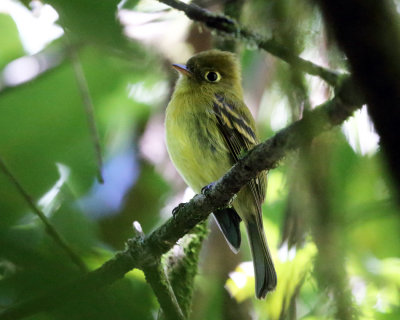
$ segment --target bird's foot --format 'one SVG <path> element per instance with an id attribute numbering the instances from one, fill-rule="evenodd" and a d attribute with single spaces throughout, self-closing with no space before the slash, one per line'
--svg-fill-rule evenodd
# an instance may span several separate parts
<path id="1" fill-rule="evenodd" d="M 212 182 L 201 189 L 201 194 L 206 195 L 207 195 L 215 184 L 215 182 Z"/>
<path id="2" fill-rule="evenodd" d="M 179 205 L 172 210 L 172 214 L 173 218 L 175 218 L 177 213 L 178 213 L 179 210 L 183 208 L 186 204 L 187 203 L 180 203 Z"/>

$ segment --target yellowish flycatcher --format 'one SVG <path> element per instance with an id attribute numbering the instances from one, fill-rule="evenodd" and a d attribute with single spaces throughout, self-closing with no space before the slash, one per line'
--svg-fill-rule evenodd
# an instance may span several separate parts
<path id="1" fill-rule="evenodd" d="M 180 74 L 172 98 L 168 105 L 166 113 L 166 138 L 168 151 L 173 163 L 185 181 L 195 192 L 199 193 L 203 187 L 217 180 L 226 173 L 235 162 L 245 153 L 256 145 L 259 141 L 256 133 L 254 120 L 249 110 L 243 101 L 240 66 L 236 58 L 232 53 L 216 50 L 210 50 L 198 54 L 189 59 L 186 65 L 174 64 L 173 66 Z M 275 289 L 277 282 L 277 277 L 268 247 L 263 228 L 262 211 L 261 206 L 264 200 L 266 191 L 266 172 L 261 172 L 258 177 L 243 187 L 234 200 L 231 208 L 220 209 L 213 213 L 215 218 L 231 249 L 236 253 L 239 249 L 241 241 L 239 225 L 241 219 L 245 224 L 252 253 L 255 273 L 255 288 L 257 298 L 264 298 L 268 291 Z"/>

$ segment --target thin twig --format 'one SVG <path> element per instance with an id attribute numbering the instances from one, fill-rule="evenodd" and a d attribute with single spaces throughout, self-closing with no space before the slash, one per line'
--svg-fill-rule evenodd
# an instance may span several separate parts
<path id="1" fill-rule="evenodd" d="M 163 319 L 172 320 L 184 320 L 185 318 L 179 304 L 177 300 L 173 289 L 166 274 L 162 265 L 160 257 L 154 259 L 152 264 L 147 265 L 143 267 L 143 271 L 146 277 L 147 282 L 149 283 L 153 290 L 155 294 L 160 305 L 161 309 L 159 314 L 163 314 Z M 135 234 L 136 241 L 142 242 L 144 238 L 144 234 L 141 226 L 138 221 L 134 221 L 133 226 L 133 230 Z"/>
<path id="2" fill-rule="evenodd" d="M 177 300 L 171 285 L 166 275 L 161 263 L 160 258 L 153 264 L 145 267 L 143 270 L 145 274 L 147 282 L 150 284 L 156 296 L 162 310 L 165 319 L 170 320 L 183 320 L 187 318 L 185 318 Z"/>
<path id="3" fill-rule="evenodd" d="M 102 155 L 99 136 L 94 114 L 94 108 L 89 89 L 79 57 L 77 51 L 73 46 L 68 49 L 70 55 L 73 68 L 76 80 L 81 97 L 85 112 L 91 138 L 94 148 L 95 155 L 97 167 L 97 178 L 100 183 L 105 183 L 102 174 Z"/>
<path id="4" fill-rule="evenodd" d="M 337 85 L 341 75 L 338 73 L 301 58 L 293 53 L 287 48 L 273 39 L 266 39 L 259 34 L 239 25 L 235 20 L 221 14 L 216 14 L 209 11 L 194 4 L 187 4 L 177 0 L 158 0 L 158 1 L 178 10 L 183 11 L 188 18 L 194 21 L 202 22 L 209 28 L 222 32 L 225 36 L 229 36 L 238 40 L 246 40 L 256 47 L 266 51 L 292 65 L 300 70 L 312 75 L 318 76 L 334 87 Z"/>
<path id="5" fill-rule="evenodd" d="M 21 184 L 8 168 L 2 158 L 0 156 L 0 169 L 8 178 L 12 182 L 33 212 L 38 216 L 45 226 L 45 230 L 54 241 L 65 251 L 72 261 L 72 262 L 78 266 L 81 271 L 87 272 L 87 268 L 85 264 L 77 254 L 70 247 L 66 241 L 62 236 L 51 223 L 46 216 L 35 204 L 32 198 L 22 186 Z"/>
<path id="6" fill-rule="evenodd" d="M 287 153 L 308 144 L 315 136 L 340 124 L 362 105 L 362 103 L 347 105 L 342 101 L 350 101 L 361 102 L 361 100 L 343 95 L 336 97 L 304 115 L 302 119 L 281 130 L 271 138 L 257 146 L 241 159 L 220 179 L 209 190 L 206 195 L 200 194 L 193 197 L 189 202 L 178 209 L 174 217 L 170 219 L 142 240 L 138 241 L 136 237 L 127 241 L 127 246 L 125 250 L 116 254 L 115 257 L 105 263 L 100 267 L 78 281 L 43 295 L 21 303 L 0 312 L 0 320 L 15 320 L 45 310 L 49 310 L 61 304 L 66 302 L 65 296 L 72 300 L 76 296 L 76 292 L 88 294 L 108 285 L 123 277 L 125 273 L 134 268 L 142 269 L 154 263 L 154 259 L 159 257 L 172 248 L 174 244 L 200 222 L 205 220 L 211 212 L 227 205 L 233 196 L 262 170 L 274 168 Z M 352 93 L 346 86 L 351 86 L 351 82 L 344 82 L 342 93 Z"/>

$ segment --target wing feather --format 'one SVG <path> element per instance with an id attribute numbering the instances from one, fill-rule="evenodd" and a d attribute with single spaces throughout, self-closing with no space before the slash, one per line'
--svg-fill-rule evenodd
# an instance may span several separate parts
<path id="1" fill-rule="evenodd" d="M 238 161 L 243 154 L 244 153 L 252 149 L 258 142 L 253 123 L 251 120 L 251 115 L 245 113 L 246 109 L 240 113 L 240 111 L 235 104 L 226 100 L 223 95 L 216 94 L 213 104 L 214 112 L 218 121 L 218 127 L 229 149 L 234 162 Z M 262 171 L 256 179 L 252 180 L 249 184 L 250 189 L 253 195 L 260 213 L 261 215 L 261 206 L 263 201 L 264 201 L 266 189 L 266 173 Z"/>

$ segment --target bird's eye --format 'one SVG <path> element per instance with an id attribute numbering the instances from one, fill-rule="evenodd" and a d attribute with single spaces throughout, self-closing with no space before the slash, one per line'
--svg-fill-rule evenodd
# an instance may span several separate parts
<path id="1" fill-rule="evenodd" d="M 221 78 L 220 74 L 217 72 L 211 71 L 209 71 L 205 73 L 205 77 L 207 81 L 212 82 L 218 82 Z"/>

